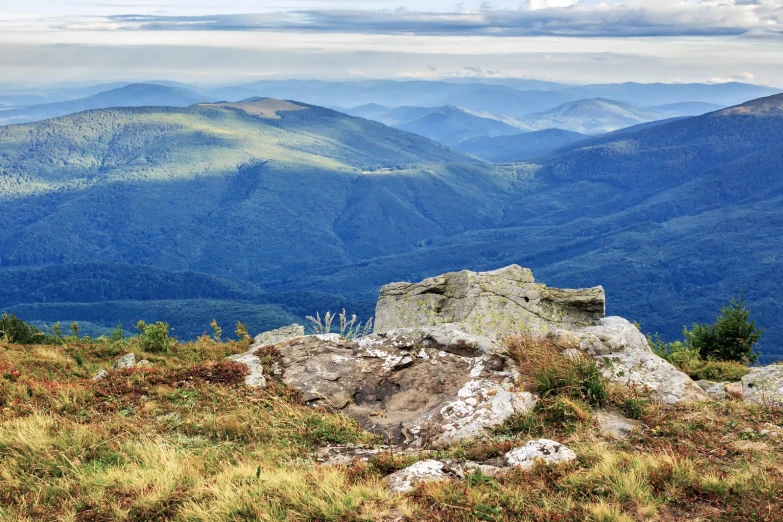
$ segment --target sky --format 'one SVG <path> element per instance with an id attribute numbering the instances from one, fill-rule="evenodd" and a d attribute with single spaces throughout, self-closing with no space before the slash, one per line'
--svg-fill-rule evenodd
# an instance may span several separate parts
<path id="1" fill-rule="evenodd" d="M 161 0 L 0 0 L 0 84 L 44 85 L 59 82 L 174 80 L 214 84 L 280 78 L 357 79 L 369 78 L 430 79 L 469 77 L 501 77 L 530 78 L 576 83 L 636 81 L 645 82 L 714 82 L 741 81 L 783 87 L 783 0 L 494 0 L 490 1 L 386 0 L 252 0 Z"/>

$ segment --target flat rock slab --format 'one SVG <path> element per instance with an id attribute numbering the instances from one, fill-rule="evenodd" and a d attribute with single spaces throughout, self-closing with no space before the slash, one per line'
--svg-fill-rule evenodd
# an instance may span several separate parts
<path id="1" fill-rule="evenodd" d="M 558 330 L 549 334 L 562 345 L 580 350 L 595 359 L 605 376 L 613 381 L 648 391 L 653 398 L 668 404 L 708 400 L 707 394 L 686 374 L 653 353 L 645 336 L 631 322 L 619 317 L 609 317 L 600 320 L 598 325 L 573 331 Z"/>
<path id="2" fill-rule="evenodd" d="M 594 325 L 605 315 L 605 295 L 602 287 L 577 290 L 555 289 L 536 282 L 531 271 L 515 265 L 491 272 L 469 272 L 449 273 L 415 283 L 393 283 L 382 288 L 376 309 L 375 332 L 385 332 L 399 328 L 455 324 L 464 332 L 496 339 L 524 331 L 545 333 L 554 328 L 568 329 Z"/>
<path id="3" fill-rule="evenodd" d="M 332 335 L 303 337 L 277 346 L 281 354 L 276 370 L 284 383 L 301 391 L 305 404 L 324 405 L 343 412 L 358 420 L 364 428 L 387 437 L 390 443 L 418 446 L 442 446 L 481 435 L 487 428 L 501 424 L 512 415 L 529 411 L 535 406 L 535 396 L 515 389 L 516 369 L 512 360 L 493 353 L 485 353 L 480 345 L 492 346 L 491 340 L 474 340 L 478 344 L 440 344 L 435 339 L 456 338 L 453 331 L 438 336 L 429 331 L 411 329 L 370 336 L 356 341 L 344 340 Z M 471 336 L 456 336 L 464 341 Z"/>

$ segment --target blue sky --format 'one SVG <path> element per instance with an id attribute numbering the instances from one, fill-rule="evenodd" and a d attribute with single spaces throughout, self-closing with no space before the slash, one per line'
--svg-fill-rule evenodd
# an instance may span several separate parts
<path id="1" fill-rule="evenodd" d="M 508 0 L 447 2 L 432 0 L 305 0 L 285 1 L 125 0 L 107 1 L 1 0 L 0 15 L 0 82 L 42 83 L 61 81 L 171 79 L 216 83 L 268 78 L 444 78 L 466 76 L 500 76 L 538 78 L 578 83 L 626 81 L 744 81 L 783 86 L 783 0 Z"/>

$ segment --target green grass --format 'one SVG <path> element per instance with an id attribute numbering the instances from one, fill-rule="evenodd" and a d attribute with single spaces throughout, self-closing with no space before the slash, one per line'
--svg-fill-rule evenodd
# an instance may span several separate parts
<path id="1" fill-rule="evenodd" d="M 0 345 L 0 520 L 7 521 L 298 521 L 474 521 L 570 521 L 773 520 L 783 507 L 783 439 L 761 435 L 761 430 L 783 425 L 783 411 L 730 402 L 671 407 L 641 400 L 638 414 L 646 426 L 627 441 L 609 440 L 599 433 L 589 405 L 558 394 L 541 400 L 533 413 L 513 419 L 484 438 L 442 449 L 433 456 L 480 460 L 494 458 L 533 438 L 545 437 L 561 441 L 576 451 L 580 459 L 562 468 L 539 467 L 530 472 L 512 471 L 494 478 L 472 475 L 463 481 L 424 485 L 408 496 L 386 492 L 381 477 L 416 461 L 420 456 L 382 453 L 369 462 L 328 468 L 314 462 L 316 448 L 333 444 L 379 443 L 380 437 L 367 433 L 348 417 L 299 405 L 299 394 L 275 381 L 264 391 L 244 387 L 244 367 L 224 360 L 224 356 L 246 350 L 249 341 L 222 343 L 204 337 L 195 342 L 174 345 L 169 353 L 145 353 L 135 340 L 76 342 L 55 346 Z M 128 350 L 151 361 L 153 366 L 113 372 L 97 383 L 89 378 Z M 616 407 L 626 404 L 633 394 L 620 387 L 608 387 L 608 402 Z"/>

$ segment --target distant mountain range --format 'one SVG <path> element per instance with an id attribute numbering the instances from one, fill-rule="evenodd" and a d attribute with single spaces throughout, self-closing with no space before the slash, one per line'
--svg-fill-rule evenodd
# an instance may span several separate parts
<path id="1" fill-rule="evenodd" d="M 80 99 L 33 105 L 0 112 L 0 125 L 38 121 L 88 110 L 118 107 L 161 106 L 185 107 L 204 100 L 196 92 L 181 88 L 154 84 L 132 84 L 97 93 Z"/>
<path id="2" fill-rule="evenodd" d="M 512 118 L 496 114 L 475 112 L 453 106 L 433 107 L 400 107 L 392 109 L 375 104 L 370 104 L 343 111 L 349 114 L 374 120 L 433 140 L 450 146 L 469 139 L 482 136 L 499 136 L 518 133 L 527 127 Z"/>
<path id="3" fill-rule="evenodd" d="M 638 124 L 658 120 L 665 119 L 668 115 L 658 111 L 616 101 L 599 98 L 570 102 L 546 112 L 533 114 L 523 119 L 525 125 L 534 130 L 540 130 L 556 128 L 584 134 L 601 134 Z"/>
<path id="4" fill-rule="evenodd" d="M 30 320 L 83 320 L 108 327 L 144 311 L 146 278 L 166 290 L 149 306 L 162 320 L 179 321 L 187 336 L 210 311 L 193 303 L 207 301 L 226 318 L 232 308 L 255 325 L 281 324 L 333 302 L 369 316 L 379 286 L 392 280 L 415 280 L 451 269 L 487 269 L 515 263 L 533 268 L 544 282 L 565 287 L 606 286 L 609 312 L 640 321 L 644 329 L 675 337 L 686 322 L 713 320 L 720 304 L 741 291 L 767 334 L 763 346 L 769 353 L 783 341 L 783 306 L 778 298 L 783 288 L 783 162 L 783 96 L 773 96 L 697 117 L 652 123 L 568 144 L 531 164 L 491 165 L 408 132 L 305 103 L 266 99 L 237 103 L 198 104 L 188 107 L 99 109 L 31 124 L 0 127 L 0 230 L 3 309 L 22 310 Z M 106 291 L 87 285 L 75 264 L 128 266 L 114 279 L 99 267 Z M 178 292 L 166 285 L 168 274 L 182 285 Z M 253 304 L 263 305 L 264 314 L 251 313 Z M 132 299 L 117 300 L 126 290 Z"/>

